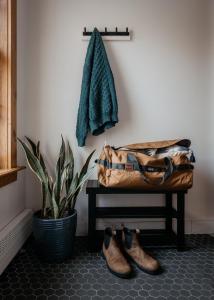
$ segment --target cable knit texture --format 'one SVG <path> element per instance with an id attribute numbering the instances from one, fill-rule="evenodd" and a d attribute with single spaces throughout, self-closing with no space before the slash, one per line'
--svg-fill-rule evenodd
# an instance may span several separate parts
<path id="1" fill-rule="evenodd" d="M 88 47 L 84 66 L 80 100 L 78 114 L 76 130 L 76 135 L 79 147 L 85 146 L 85 141 L 88 133 L 90 132 L 94 135 L 98 135 L 102 133 L 107 129 L 113 127 L 118 121 L 118 107 L 113 75 L 109 64 L 102 38 L 98 30 L 94 28 Z"/>

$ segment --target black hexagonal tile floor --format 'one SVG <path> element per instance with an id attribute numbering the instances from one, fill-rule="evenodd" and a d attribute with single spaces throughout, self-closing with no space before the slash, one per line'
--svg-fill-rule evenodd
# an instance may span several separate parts
<path id="1" fill-rule="evenodd" d="M 175 249 L 151 249 L 153 254 L 159 259 L 164 270 L 162 274 L 154 276 L 148 275 L 134 268 L 135 273 L 135 277 L 128 280 L 118 278 L 112 275 L 105 266 L 105 262 L 101 257 L 99 253 L 88 253 L 87 248 L 87 238 L 76 238 L 75 253 L 74 258 L 63 263 L 57 263 L 53 264 L 41 262 L 34 253 L 32 237 L 30 238 L 5 271 L 0 278 L 0 299 L 4 299 L 55 300 L 61 299 L 84 300 L 104 300 L 113 299 L 118 300 L 122 299 L 171 300 L 177 299 L 184 300 L 214 300 L 214 238 L 208 235 L 188 235 L 187 240 L 189 247 L 188 251 L 179 252 Z"/>

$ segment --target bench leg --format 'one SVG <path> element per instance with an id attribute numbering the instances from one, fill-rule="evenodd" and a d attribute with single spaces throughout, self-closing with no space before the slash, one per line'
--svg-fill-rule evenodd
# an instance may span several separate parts
<path id="1" fill-rule="evenodd" d="M 96 245 L 96 194 L 92 193 L 89 193 L 88 196 L 88 248 L 89 252 L 91 252 L 95 251 Z"/>
<path id="2" fill-rule="evenodd" d="M 181 251 L 185 249 L 185 223 L 184 219 L 185 211 L 185 194 L 182 192 L 178 192 L 177 195 L 177 249 Z"/>
<path id="3" fill-rule="evenodd" d="M 167 215 L 165 219 L 165 229 L 168 235 L 170 235 L 172 232 L 172 193 L 169 192 L 165 194 L 165 206 L 167 211 Z"/>

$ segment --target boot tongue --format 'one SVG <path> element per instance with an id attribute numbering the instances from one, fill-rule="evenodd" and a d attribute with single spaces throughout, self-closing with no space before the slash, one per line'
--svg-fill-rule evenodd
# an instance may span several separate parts
<path id="1" fill-rule="evenodd" d="M 126 229 L 124 232 L 125 238 L 125 242 L 124 240 L 125 244 L 125 246 L 128 250 L 129 249 L 132 247 L 133 234 L 130 230 Z"/>
<path id="2" fill-rule="evenodd" d="M 125 245 L 127 249 L 136 248 L 134 247 L 139 247 L 139 237 L 140 231 L 141 230 L 137 229 L 133 231 L 129 230 L 130 229 L 126 229 L 125 232 Z"/>
<path id="3" fill-rule="evenodd" d="M 133 240 L 132 249 L 133 247 L 134 251 L 137 251 L 139 255 L 140 252 L 140 255 L 143 257 L 141 258 L 145 258 L 146 254 L 146 253 L 142 247 L 141 248 L 140 237 L 140 230 L 138 229 L 136 229 L 133 235 Z"/>
<path id="4" fill-rule="evenodd" d="M 133 232 L 132 236 L 133 234 L 132 243 L 132 248 L 139 247 L 139 236 L 140 232 L 139 229 L 137 229 Z"/>
<path id="5" fill-rule="evenodd" d="M 115 231 L 111 231 L 113 230 L 109 227 L 105 229 L 104 240 L 104 244 L 106 249 L 108 249 L 110 242 L 111 239 L 115 237 L 116 233 Z"/>

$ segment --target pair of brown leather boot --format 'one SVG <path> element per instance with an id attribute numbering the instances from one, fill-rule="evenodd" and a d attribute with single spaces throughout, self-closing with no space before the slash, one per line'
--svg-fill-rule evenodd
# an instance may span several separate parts
<path id="1" fill-rule="evenodd" d="M 158 273 L 160 269 L 159 262 L 144 251 L 140 244 L 139 238 L 140 234 L 139 230 L 132 231 L 125 227 L 122 228 L 122 238 L 123 252 L 121 249 L 116 236 L 116 232 L 109 227 L 105 229 L 103 246 L 102 249 L 102 253 L 106 261 L 107 266 L 111 273 L 119 277 L 124 278 L 128 278 L 132 275 L 132 270 L 131 266 L 127 260 L 130 260 L 136 264 L 139 269 L 149 274 L 154 275 Z"/>

